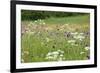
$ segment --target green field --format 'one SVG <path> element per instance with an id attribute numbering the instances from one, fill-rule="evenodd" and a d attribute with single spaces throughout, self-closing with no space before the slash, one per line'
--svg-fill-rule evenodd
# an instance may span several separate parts
<path id="1" fill-rule="evenodd" d="M 21 61 L 22 63 L 35 62 L 40 62 L 57 61 L 62 61 L 79 60 L 85 60 L 89 59 L 90 55 L 90 48 L 89 50 L 90 44 L 90 21 L 89 14 L 85 14 L 87 15 L 81 15 L 66 17 L 52 17 L 45 19 L 40 19 L 32 21 L 33 20 L 23 20 L 21 23 L 22 35 L 21 38 Z"/>

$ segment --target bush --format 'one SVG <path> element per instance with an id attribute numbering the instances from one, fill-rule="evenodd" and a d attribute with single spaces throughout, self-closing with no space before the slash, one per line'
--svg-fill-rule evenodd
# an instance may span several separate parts
<path id="1" fill-rule="evenodd" d="M 47 11 L 40 11 L 26 10 L 22 10 L 21 13 L 21 20 L 34 20 L 32 21 L 39 19 L 44 19 L 52 17 L 64 17 L 73 16 L 85 14 L 87 13 L 77 13 L 73 12 L 75 13 L 71 12 L 61 12 Z"/>

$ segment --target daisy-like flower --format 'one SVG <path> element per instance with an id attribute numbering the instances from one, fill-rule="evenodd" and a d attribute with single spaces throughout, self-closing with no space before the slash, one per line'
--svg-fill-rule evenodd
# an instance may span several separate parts
<path id="1" fill-rule="evenodd" d="M 45 59 L 51 60 L 62 61 L 64 57 L 63 53 L 62 52 L 64 51 L 58 50 L 56 51 L 50 52 L 46 55 Z"/>
<path id="2" fill-rule="evenodd" d="M 79 33 L 80 35 L 84 35 L 84 33 Z"/>
<path id="3" fill-rule="evenodd" d="M 87 47 L 84 48 L 86 51 L 90 49 L 91 48 L 87 46 Z"/>
<path id="4" fill-rule="evenodd" d="M 53 54 L 50 52 L 45 56 L 49 56 Z"/>
<path id="5" fill-rule="evenodd" d="M 60 57 L 63 57 L 63 54 L 61 54 Z"/>
<path id="6" fill-rule="evenodd" d="M 68 43 L 75 43 L 75 40 L 68 40 Z"/>
<path id="7" fill-rule="evenodd" d="M 36 22 L 38 21 L 33 21 Z"/>
<path id="8" fill-rule="evenodd" d="M 44 59 L 49 59 L 49 60 L 54 58 L 52 56 L 48 56 Z"/>
<path id="9" fill-rule="evenodd" d="M 33 31 L 31 31 L 28 33 L 34 35 L 36 33 Z"/>
<path id="10" fill-rule="evenodd" d="M 61 54 L 64 54 L 64 51 L 60 51 Z"/>
<path id="11" fill-rule="evenodd" d="M 53 54 L 53 60 L 56 60 L 58 56 L 56 53 L 54 56 Z"/>
<path id="12" fill-rule="evenodd" d="M 21 59 L 21 62 L 24 62 L 24 59 Z"/>
<path id="13" fill-rule="evenodd" d="M 54 52 L 52 52 L 52 54 L 57 55 L 60 53 L 56 51 Z"/>
<path id="14" fill-rule="evenodd" d="M 65 52 L 61 50 L 57 50 L 58 52 L 63 54 Z"/>
<path id="15" fill-rule="evenodd" d="M 28 55 L 30 53 L 28 51 L 24 51 L 24 54 Z"/>
<path id="16" fill-rule="evenodd" d="M 48 38 L 46 38 L 46 41 L 49 42 L 51 40 Z"/>
<path id="17" fill-rule="evenodd" d="M 84 54 L 86 52 L 80 52 L 80 54 Z"/>
<path id="18" fill-rule="evenodd" d="M 76 34 L 77 36 L 78 32 L 71 32 L 71 35 L 75 36 Z"/>
<path id="19" fill-rule="evenodd" d="M 59 52 L 62 50 L 57 50 Z"/>
<path id="20" fill-rule="evenodd" d="M 74 38 L 79 40 L 82 41 L 85 37 L 82 35 L 75 35 Z"/>

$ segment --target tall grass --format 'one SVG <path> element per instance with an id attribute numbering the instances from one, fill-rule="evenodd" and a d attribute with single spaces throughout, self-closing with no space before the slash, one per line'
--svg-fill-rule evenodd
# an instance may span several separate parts
<path id="1" fill-rule="evenodd" d="M 24 25 L 29 29 L 25 31 L 21 38 L 21 55 L 22 63 L 33 62 L 39 62 L 56 61 L 60 61 L 57 59 L 46 59 L 46 55 L 49 53 L 58 52 L 56 51 L 60 50 L 64 52 L 62 55 L 64 59 L 59 59 L 64 61 L 75 60 L 87 60 L 90 55 L 89 54 L 89 48 L 87 51 L 85 48 L 90 46 L 90 35 L 88 34 L 90 25 L 89 24 L 89 15 L 82 16 L 82 15 L 80 16 L 69 17 L 55 18 L 50 18 L 41 20 L 33 21 L 22 21 L 22 25 Z M 71 33 L 69 35 L 69 37 L 67 33 Z M 76 42 L 70 42 L 74 40 Z M 70 35 L 72 34 L 72 33 L 76 35 Z M 77 36 L 75 39 L 74 37 L 76 36 Z M 58 56 L 57 54 L 57 58 L 59 58 Z M 80 37 L 85 37 L 83 38 Z M 46 24 L 43 24 L 44 23 Z M 78 34 L 75 34 L 76 33 Z"/>

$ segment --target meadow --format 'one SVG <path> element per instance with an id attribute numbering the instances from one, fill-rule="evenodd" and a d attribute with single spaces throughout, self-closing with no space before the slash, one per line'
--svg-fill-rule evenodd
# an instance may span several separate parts
<path id="1" fill-rule="evenodd" d="M 44 19 L 28 20 L 22 20 L 21 23 L 21 61 L 22 63 L 39 62 L 57 61 L 67 61 L 84 60 L 88 60 L 90 57 L 90 19 L 89 14 L 83 14 L 85 15 L 80 15 L 65 17 L 52 17 Z"/>

